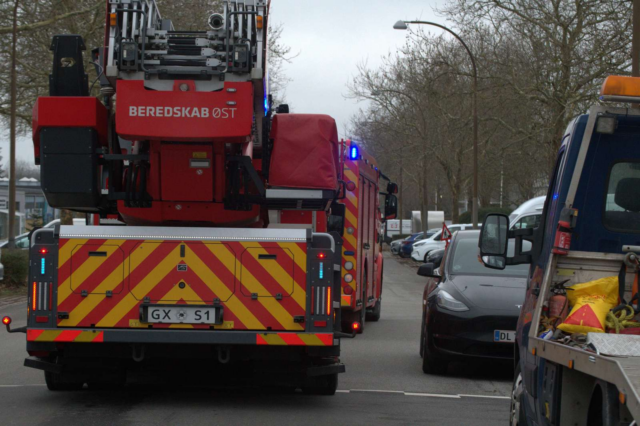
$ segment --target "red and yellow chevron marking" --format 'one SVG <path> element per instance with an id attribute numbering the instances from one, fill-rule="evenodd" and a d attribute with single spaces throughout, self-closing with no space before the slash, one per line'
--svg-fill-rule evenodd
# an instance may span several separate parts
<path id="1" fill-rule="evenodd" d="M 239 330 L 276 330 L 299 331 L 305 327 L 293 321 L 294 316 L 306 315 L 306 276 L 307 248 L 306 243 L 169 241 L 105 240 L 61 240 L 59 255 L 58 311 L 69 312 L 69 318 L 58 321 L 58 327 L 128 328 L 139 319 L 139 306 L 147 297 L 152 304 L 179 304 L 210 305 L 218 298 L 224 306 L 224 322 Z M 175 328 L 210 329 L 211 325 L 155 324 L 152 328 Z M 89 296 L 81 297 L 84 289 Z M 281 300 L 276 299 L 277 294 L 283 295 Z M 272 256 L 260 259 L 261 254 Z M 107 291 L 112 292 L 111 297 L 106 297 Z M 181 254 L 182 244 L 185 248 Z"/>
<path id="2" fill-rule="evenodd" d="M 34 342 L 70 342 L 93 343 L 100 343 L 104 342 L 104 332 L 85 331 L 77 330 L 45 330 L 29 329 L 27 332 L 27 341 Z"/>
<path id="3" fill-rule="evenodd" d="M 358 163 L 347 158 L 345 161 L 344 175 L 345 181 L 355 183 L 356 187 L 353 191 L 347 191 L 346 198 L 341 201 L 345 206 L 345 227 L 343 249 L 343 259 L 342 278 L 348 273 L 354 276 L 354 280 L 350 283 L 342 282 L 342 287 L 351 287 L 355 292 L 357 284 L 356 280 L 358 267 L 357 263 L 358 231 L 358 213 L 359 179 Z M 354 266 L 351 271 L 346 271 L 344 264 L 351 261 Z M 348 256 L 344 253 L 349 251 L 354 252 L 354 256 Z M 348 234 L 347 228 L 353 228 L 353 234 Z M 353 303 L 352 307 L 355 307 L 355 298 L 353 298 Z M 346 306 L 343 301 L 341 305 Z"/>
<path id="4" fill-rule="evenodd" d="M 259 345 L 295 346 L 333 346 L 333 334 L 313 334 L 291 333 L 266 333 L 256 335 L 256 344 Z"/>

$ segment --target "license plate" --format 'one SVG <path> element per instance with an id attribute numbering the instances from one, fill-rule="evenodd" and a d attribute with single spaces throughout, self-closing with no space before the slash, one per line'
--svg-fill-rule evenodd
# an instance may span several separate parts
<path id="1" fill-rule="evenodd" d="M 494 330 L 494 342 L 509 343 L 515 343 L 516 333 L 515 331 L 498 330 Z"/>
<path id="2" fill-rule="evenodd" d="M 141 321 L 145 323 L 170 324 L 222 324 L 222 307 L 212 306 L 167 305 L 148 305 L 142 307 Z"/>

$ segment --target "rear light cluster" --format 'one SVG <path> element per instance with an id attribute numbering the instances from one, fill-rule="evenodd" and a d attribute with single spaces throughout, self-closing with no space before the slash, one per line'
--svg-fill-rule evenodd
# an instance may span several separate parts
<path id="1" fill-rule="evenodd" d="M 312 286 L 311 315 L 331 315 L 331 300 L 332 295 L 331 291 L 331 287 L 320 287 Z"/>
<path id="2" fill-rule="evenodd" d="M 51 311 L 53 307 L 53 282 L 33 282 L 31 300 L 31 306 L 33 311 Z"/>

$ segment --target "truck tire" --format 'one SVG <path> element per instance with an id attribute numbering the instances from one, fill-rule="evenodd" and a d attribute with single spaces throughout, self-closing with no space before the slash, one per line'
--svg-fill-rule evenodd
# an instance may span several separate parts
<path id="1" fill-rule="evenodd" d="M 518 363 L 514 374 L 514 382 L 512 388 L 510 418 L 510 426 L 525 426 L 527 425 L 523 402 L 524 388 L 523 379 L 521 371 L 520 363 Z"/>
<path id="2" fill-rule="evenodd" d="M 366 313 L 366 321 L 376 322 L 380 320 L 381 314 L 381 298 L 379 298 L 371 311 Z"/>
<path id="3" fill-rule="evenodd" d="M 45 380 L 48 390 L 53 391 L 73 391 L 82 390 L 84 383 L 77 381 L 72 381 L 62 373 L 54 373 L 47 371 L 44 372 Z"/>
<path id="4" fill-rule="evenodd" d="M 587 426 L 615 426 L 619 425 L 619 412 L 618 391 L 616 386 L 601 380 L 597 380 L 594 386 L 588 412 L 587 422 Z"/>
<path id="5" fill-rule="evenodd" d="M 381 301 L 382 287 L 382 283 L 383 269 L 381 272 L 381 280 L 379 284 L 380 288 L 380 297 L 378 298 L 374 307 L 371 311 L 366 313 L 366 320 L 368 321 L 375 322 L 379 321 L 379 320 L 381 316 Z"/>
<path id="6" fill-rule="evenodd" d="M 338 383 L 338 374 L 334 373 L 329 375 L 311 378 L 311 380 L 306 384 L 302 388 L 303 393 L 309 395 L 317 395 L 330 396 L 335 395 L 337 389 Z"/>
<path id="7" fill-rule="evenodd" d="M 364 327 L 366 319 L 366 295 L 367 275 L 366 268 L 363 276 L 363 280 L 362 299 L 361 297 L 362 302 L 361 309 L 359 313 L 359 317 L 360 327 L 357 332 L 357 334 L 362 334 L 364 331 Z"/>

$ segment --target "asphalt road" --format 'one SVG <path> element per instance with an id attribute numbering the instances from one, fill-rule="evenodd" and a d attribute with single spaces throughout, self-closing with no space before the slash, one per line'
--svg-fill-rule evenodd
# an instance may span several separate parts
<path id="1" fill-rule="evenodd" d="M 452 364 L 448 376 L 427 376 L 422 373 L 418 342 L 421 310 L 422 280 L 412 267 L 393 258 L 387 258 L 385 266 L 382 319 L 377 323 L 367 323 L 363 335 L 342 341 L 342 359 L 348 371 L 340 377 L 339 391 L 333 398 L 280 393 L 265 389 L 217 389 L 192 386 L 130 385 L 123 391 L 94 392 L 87 390 L 65 393 L 49 392 L 44 385 L 43 373 L 21 366 L 26 353 L 23 334 L 7 334 L 0 330 L 0 425 L 66 426 L 77 425 L 208 425 L 212 424 L 237 425 L 415 425 L 499 425 L 508 423 L 509 397 L 512 377 L 510 364 L 478 363 Z M 15 327 L 24 325 L 25 303 L 2 306 L 0 300 L 0 315 L 13 315 Z"/>

